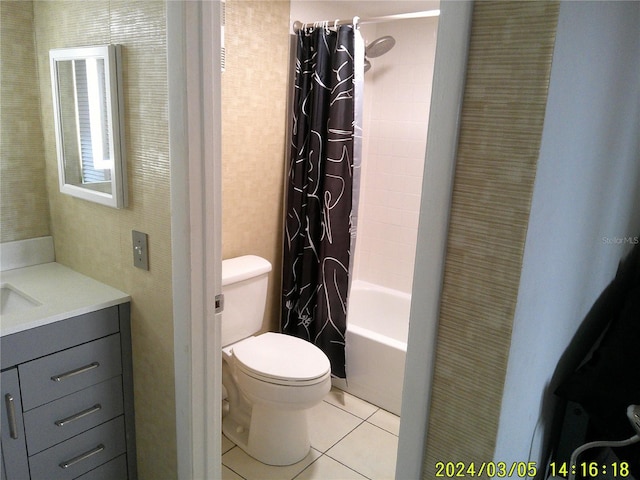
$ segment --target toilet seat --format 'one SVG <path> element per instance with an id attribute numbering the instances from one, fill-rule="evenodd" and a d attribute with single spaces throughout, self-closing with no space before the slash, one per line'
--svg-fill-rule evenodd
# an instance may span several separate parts
<path id="1" fill-rule="evenodd" d="M 330 362 L 324 353 L 316 346 L 299 338 L 278 333 L 268 332 L 242 341 L 232 347 L 235 366 L 245 374 L 258 380 L 277 385 L 296 386 L 314 385 L 323 381 L 330 375 Z"/>

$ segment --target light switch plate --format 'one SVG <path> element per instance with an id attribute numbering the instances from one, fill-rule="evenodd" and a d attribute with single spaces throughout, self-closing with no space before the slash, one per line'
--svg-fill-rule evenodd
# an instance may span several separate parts
<path id="1" fill-rule="evenodd" d="M 149 270 L 148 247 L 148 234 L 140 232 L 134 230 L 132 231 L 133 249 L 133 254 L 134 266 L 145 270 Z"/>

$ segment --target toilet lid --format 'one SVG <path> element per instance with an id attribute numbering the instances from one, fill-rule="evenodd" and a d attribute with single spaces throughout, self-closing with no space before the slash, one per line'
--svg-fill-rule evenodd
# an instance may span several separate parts
<path id="1" fill-rule="evenodd" d="M 330 363 L 326 355 L 316 346 L 299 338 L 287 335 L 270 332 L 243 341 L 233 347 L 233 355 L 239 367 L 249 374 L 268 381 L 272 378 L 276 383 L 287 382 L 304 382 L 322 377 L 328 374 L 330 370 Z"/>

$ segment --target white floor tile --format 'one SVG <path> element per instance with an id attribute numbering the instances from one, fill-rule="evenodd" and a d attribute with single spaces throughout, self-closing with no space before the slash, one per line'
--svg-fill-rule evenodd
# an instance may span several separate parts
<path id="1" fill-rule="evenodd" d="M 383 409 L 380 409 L 367 419 L 368 422 L 373 424 L 397 436 L 399 435 L 400 417 L 397 416 Z"/>
<path id="2" fill-rule="evenodd" d="M 323 401 L 309 411 L 308 415 L 309 427 L 309 434 L 311 445 L 314 449 L 324 452 L 333 446 L 361 423 L 362 419 L 343 410 L 329 403 Z"/>
<path id="3" fill-rule="evenodd" d="M 323 456 L 307 467 L 300 475 L 295 477 L 295 480 L 356 480 L 367 479 L 365 477 L 333 459 L 327 456 Z"/>
<path id="4" fill-rule="evenodd" d="M 223 464 L 222 469 L 222 480 L 245 480 L 240 476 L 225 466 Z"/>
<path id="5" fill-rule="evenodd" d="M 279 467 L 265 465 L 252 458 L 223 435 L 222 440 L 222 470 L 223 480 L 325 480 L 345 480 L 358 479 L 389 480 L 394 479 L 400 418 L 395 415 L 334 387 L 323 401 L 309 412 L 309 432 L 312 449 L 307 457 L 295 465 Z"/>
<path id="6" fill-rule="evenodd" d="M 223 434 L 222 437 L 222 447 L 221 451 L 223 455 L 225 453 L 235 446 L 235 443 L 230 440 Z"/>
<path id="7" fill-rule="evenodd" d="M 319 457 L 321 453 L 313 449 L 303 460 L 295 464 L 283 467 L 266 465 L 252 458 L 237 446 L 222 456 L 222 463 L 245 479 L 250 480 L 288 480 L 293 478 Z"/>
<path id="8" fill-rule="evenodd" d="M 365 419 L 372 415 L 379 407 L 372 405 L 361 399 L 336 388 L 332 388 L 329 394 L 325 397 L 325 401 L 330 403 L 360 418 Z"/>
<path id="9" fill-rule="evenodd" d="M 394 478 L 395 474 L 396 457 L 398 441 L 398 437 L 369 423 L 363 423 L 325 454 L 371 479 L 389 480 Z"/>

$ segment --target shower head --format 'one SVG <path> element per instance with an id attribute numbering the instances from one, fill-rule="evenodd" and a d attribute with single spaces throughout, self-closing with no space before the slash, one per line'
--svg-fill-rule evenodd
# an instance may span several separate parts
<path id="1" fill-rule="evenodd" d="M 392 36 L 383 36 L 373 41 L 366 47 L 365 51 L 365 55 L 370 58 L 375 58 L 383 55 L 393 48 L 396 42 Z"/>

